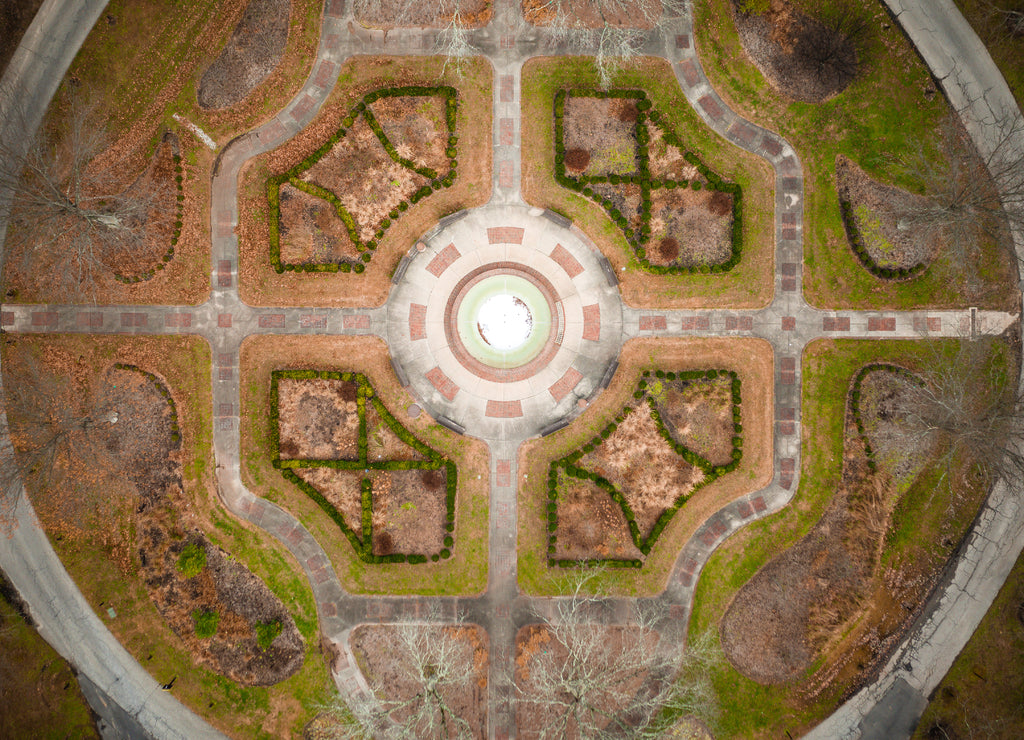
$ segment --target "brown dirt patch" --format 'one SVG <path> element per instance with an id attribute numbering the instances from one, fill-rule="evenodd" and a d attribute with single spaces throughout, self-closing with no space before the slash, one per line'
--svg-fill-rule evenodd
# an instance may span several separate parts
<path id="1" fill-rule="evenodd" d="M 679 551 L 706 518 L 733 499 L 762 487 L 771 479 L 772 465 L 773 364 L 770 346 L 758 339 L 644 339 L 627 341 L 620 355 L 620 366 L 608 388 L 602 392 L 573 425 L 548 437 L 528 441 L 520 448 L 519 576 L 520 586 L 528 593 L 543 594 L 552 593 L 544 555 L 547 544 L 547 474 L 551 462 L 579 449 L 595 436 L 627 405 L 631 404 L 642 370 L 653 367 L 676 371 L 715 368 L 736 371 L 742 384 L 741 422 L 744 430 L 744 456 L 737 470 L 698 489 L 670 521 L 641 569 L 603 574 L 600 584 L 611 593 L 653 594 L 665 589 L 665 582 Z"/>
<path id="2" fill-rule="evenodd" d="M 875 180 L 849 159 L 841 155 L 836 158 L 837 189 L 840 201 L 849 203 L 853 210 L 853 221 L 864 245 L 873 262 L 880 267 L 894 269 L 904 268 L 908 269 L 932 259 L 938 244 L 928 245 L 918 232 L 920 228 L 899 228 L 899 214 L 917 203 L 923 203 L 925 199 L 899 188 L 885 185 Z"/>
<path id="3" fill-rule="evenodd" d="M 626 0 L 625 2 L 605 3 L 598 0 L 573 0 L 554 4 L 543 0 L 522 0 L 522 8 L 525 20 L 534 25 L 541 26 L 551 25 L 556 17 L 555 5 L 561 5 L 562 11 L 567 17 L 568 27 L 598 29 L 608 25 L 613 27 L 647 29 L 652 28 L 661 15 L 661 4 L 649 2 L 645 0 Z"/>
<path id="4" fill-rule="evenodd" d="M 401 440 L 397 435 L 380 417 L 374 404 L 369 401 L 366 405 L 367 435 L 367 454 L 368 460 L 426 460 L 425 456 Z"/>
<path id="5" fill-rule="evenodd" d="M 291 6 L 290 0 L 250 0 L 223 51 L 205 71 L 200 82 L 197 93 L 199 106 L 204 109 L 227 108 L 241 101 L 269 76 L 282 59 L 287 41 Z"/>
<path id="6" fill-rule="evenodd" d="M 446 119 L 446 100 L 442 95 L 427 96 L 382 97 L 370 105 L 372 113 L 381 126 L 387 138 L 395 147 L 399 155 L 412 161 L 419 166 L 431 168 L 443 176 L 449 170 L 449 162 L 445 152 L 449 135 Z"/>
<path id="7" fill-rule="evenodd" d="M 730 377 L 720 377 L 713 379 L 678 381 L 656 380 L 652 383 L 663 385 L 663 391 L 653 394 L 663 422 L 674 438 L 691 450 L 715 465 L 725 465 L 732 461 L 732 439 L 734 432 L 732 413 L 732 382 Z"/>
<path id="8" fill-rule="evenodd" d="M 735 595 L 720 624 L 723 649 L 730 662 L 745 675 L 763 684 L 783 683 L 803 673 L 828 650 L 834 650 L 858 623 L 873 606 L 878 556 L 898 492 L 888 477 L 871 474 L 848 400 L 846 415 L 844 465 L 840 489 L 810 532 L 788 550 L 770 561 Z M 866 426 L 877 428 L 891 425 L 893 420 L 886 412 L 903 382 L 890 372 L 872 372 L 862 385 L 862 400 L 866 394 L 873 399 L 861 413 Z M 812 696 L 824 689 L 835 675 L 849 666 L 850 655 L 840 655 L 838 661 L 826 661 L 828 667 L 818 672 L 805 692 Z M 885 654 L 900 637 L 892 632 L 880 641 L 877 634 L 868 637 L 875 655 Z M 920 460 L 928 460 L 930 445 L 915 445 L 903 438 L 902 454 Z M 866 412 L 880 413 L 874 420 L 867 417 Z"/>
<path id="9" fill-rule="evenodd" d="M 461 78 L 451 69 L 445 71 L 442 57 L 407 59 L 384 57 L 355 57 L 341 66 L 339 82 L 313 122 L 281 148 L 248 162 L 240 177 L 239 286 L 244 300 L 253 305 L 297 305 L 364 306 L 383 304 L 391 287 L 390 276 L 396 264 L 421 235 L 443 215 L 486 202 L 490 194 L 491 172 L 491 68 L 481 59 L 466 60 Z M 455 132 L 458 137 L 458 175 L 452 187 L 441 190 L 410 207 L 385 233 L 364 273 L 275 273 L 270 264 L 265 180 L 274 172 L 283 172 L 315 150 L 338 129 L 352 107 L 369 91 L 396 85 L 426 85 L 449 84 L 459 89 L 459 113 Z"/>
<path id="10" fill-rule="evenodd" d="M 554 559 L 585 560 L 593 558 L 612 559 L 643 559 L 643 555 L 633 542 L 625 516 L 620 505 L 614 501 L 608 493 L 591 481 L 567 476 L 560 471 L 558 485 L 558 527 Z"/>
<path id="11" fill-rule="evenodd" d="M 362 535 L 361 515 L 362 510 L 361 481 L 363 477 L 363 471 L 337 470 L 329 468 L 300 468 L 293 471 L 301 478 L 312 485 L 342 514 L 346 523 L 361 541 Z"/>
<path id="12" fill-rule="evenodd" d="M 732 7 L 740 42 L 746 54 L 774 88 L 784 95 L 796 100 L 815 103 L 823 101 L 842 91 L 853 81 L 858 50 L 852 41 L 820 21 L 802 13 L 785 0 L 770 0 L 770 10 L 764 13 L 748 13 L 741 10 L 740 0 L 732 0 Z"/>
<path id="13" fill-rule="evenodd" d="M 448 625 L 359 625 L 350 633 L 350 644 L 364 676 L 380 698 L 391 703 L 410 699 L 424 688 L 415 677 L 429 660 L 431 643 L 442 644 L 454 666 L 462 668 L 462 677 L 445 683 L 443 700 L 452 713 L 467 722 L 469 735 L 474 738 L 485 737 L 487 718 L 487 682 L 489 659 L 489 643 L 487 633 L 480 627 L 470 624 Z M 406 646 L 410 642 L 418 646 L 421 656 L 418 661 Z M 450 737 L 462 737 L 457 732 Z M 404 718 L 396 715 L 397 722 Z"/>
<path id="14" fill-rule="evenodd" d="M 356 0 L 354 6 L 354 14 L 357 21 L 364 26 L 383 29 L 400 28 L 442 28 L 448 25 L 452 17 L 451 3 L 411 3 L 406 0 Z M 458 0 L 458 8 L 461 25 L 467 28 L 478 28 L 487 24 L 492 16 L 492 0 Z"/>
<path id="15" fill-rule="evenodd" d="M 589 161 L 582 174 L 589 176 L 624 175 L 634 175 L 638 173 L 635 128 L 637 113 L 635 100 L 625 98 L 614 98 L 578 97 L 566 95 L 563 122 L 565 151 L 580 150 L 589 153 Z"/>
<path id="16" fill-rule="evenodd" d="M 680 181 L 700 181 L 703 186 L 706 182 L 696 167 L 685 160 L 685 150 L 665 142 L 665 132 L 660 125 L 650 123 L 647 128 L 649 133 L 648 154 L 648 165 L 652 179 L 658 179 Z"/>
<path id="17" fill-rule="evenodd" d="M 443 468 L 439 470 L 380 471 L 371 473 L 373 506 L 373 551 L 377 556 L 394 553 L 431 555 L 440 552 L 444 546 L 445 526 L 447 520 L 445 496 L 447 475 Z"/>
<path id="18" fill-rule="evenodd" d="M 648 259 L 654 264 L 677 264 L 687 266 L 718 264 L 728 261 L 732 254 L 732 225 L 733 195 L 719 191 L 659 188 L 651 191 L 651 244 L 658 245 L 665 240 L 676 241 L 680 254 L 671 261 L 665 261 L 662 250 L 656 248 L 647 252 Z"/>
<path id="19" fill-rule="evenodd" d="M 598 473 L 607 479 L 622 493 L 635 516 L 642 538 L 646 538 L 659 516 L 681 496 L 685 495 L 703 480 L 704 472 L 687 462 L 662 437 L 648 405 L 641 402 L 617 427 L 604 443 L 591 453 L 584 455 L 580 460 L 580 466 Z"/>
<path id="20" fill-rule="evenodd" d="M 282 262 L 300 264 L 309 262 L 326 263 L 357 260 L 361 252 L 352 240 L 344 223 L 330 203 L 296 188 L 287 182 L 280 187 L 279 198 L 280 206 L 279 241 Z"/>
<path id="21" fill-rule="evenodd" d="M 280 378 L 278 384 L 279 420 L 279 438 L 282 459 L 341 460 L 359 460 L 358 444 L 359 426 L 356 396 L 358 385 L 355 381 Z"/>

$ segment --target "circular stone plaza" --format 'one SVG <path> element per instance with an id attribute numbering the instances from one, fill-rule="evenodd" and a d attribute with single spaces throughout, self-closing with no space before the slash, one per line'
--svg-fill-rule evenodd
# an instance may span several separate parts
<path id="1" fill-rule="evenodd" d="M 798 540 L 791 520 L 825 508 L 797 498 L 825 450 L 808 415 L 822 406 L 810 347 L 978 337 L 1018 328 L 1020 315 L 1006 306 L 971 307 L 957 297 L 930 302 L 857 296 L 823 309 L 804 297 L 805 285 L 842 282 L 848 275 L 822 275 L 822 260 L 805 259 L 816 226 L 804 179 L 815 155 L 746 117 L 718 93 L 702 66 L 693 3 L 688 0 L 643 34 L 652 83 L 631 76 L 625 99 L 644 86 L 660 109 L 659 119 L 638 104 L 606 127 L 690 120 L 695 139 L 713 142 L 649 200 L 676 191 L 690 207 L 714 187 L 738 232 L 759 234 L 722 269 L 679 277 L 657 270 L 590 201 L 573 218 L 529 202 L 533 121 L 523 118 L 541 84 L 528 85 L 526 62 L 560 55 L 598 56 L 594 33 L 570 30 L 568 38 L 523 19 L 523 4 L 502 0 L 467 38 L 489 81 L 472 109 L 463 88 L 446 132 L 455 192 L 448 209 L 433 210 L 425 233 L 394 237 L 369 229 L 360 253 L 340 271 L 295 269 L 278 244 L 273 263 L 261 241 L 258 265 L 249 248 L 253 222 L 266 223 L 268 175 L 254 186 L 248 176 L 311 131 L 355 139 L 353 119 L 381 98 L 323 125 L 317 115 L 334 110 L 340 72 L 368 57 L 376 65 L 428 62 L 438 43 L 437 29 L 364 27 L 348 2 L 325 0 L 307 79 L 274 115 L 214 139 L 171 107 L 160 115 L 176 124 L 199 173 L 181 200 L 200 218 L 202 287 L 210 291 L 191 304 L 168 288 L 159 301 L 117 285 L 109 302 L 7 299 L 0 319 L 5 335 L 199 336 L 210 365 L 202 418 L 210 477 L 188 516 L 215 508 L 241 530 L 251 548 L 237 559 L 266 565 L 252 552 L 272 552 L 307 593 L 307 659 L 340 704 L 370 713 L 391 700 L 352 636 L 363 627 L 466 623 L 484 635 L 464 672 L 473 670 L 471 737 L 544 737 L 530 710 L 532 680 L 522 669 L 560 624 L 585 623 L 603 628 L 594 654 L 626 645 L 628 629 L 649 620 L 665 663 L 642 664 L 644 678 L 674 676 L 709 589 L 738 588 L 730 565 L 712 560 L 726 549 L 737 569 L 755 532 Z M 79 673 L 83 690 L 111 736 L 187 739 L 288 733 L 276 725 L 239 729 L 231 723 L 280 702 L 315 715 L 283 683 L 227 709 L 204 692 L 229 680 L 153 675 L 151 659 L 125 648 L 117 638 L 117 609 L 84 596 L 53 548 L 22 486 L 8 504 L 13 525 L 0 538 L 0 565 L 27 605 L 39 632 Z M 999 480 L 972 517 L 940 583 L 845 700 L 793 725 L 808 738 L 909 738 L 934 691 L 990 606 L 1024 544 L 1024 511 L 1013 487 Z M 884 2 L 938 81 L 981 155 L 1024 150 L 1024 133 L 1002 140 L 992 123 L 993 110 L 1019 111 L 997 68 L 954 5 L 906 0 Z M 90 29 L 105 12 L 106 2 L 46 0 L 0 85 L 0 142 L 40 127 L 47 107 Z M 281 438 L 289 409 L 267 390 L 278 386 L 278 373 L 316 373 L 317 387 L 332 387 L 347 421 L 355 456 L 290 453 Z M 404 533 L 435 536 L 437 549 L 394 552 L 381 546 L 380 527 L 420 505 L 372 509 L 381 479 L 439 491 L 433 526 L 413 524 Z M 769 690 L 726 666 L 714 685 L 724 710 L 769 695 L 779 717 L 756 731 L 780 734 L 792 719 L 784 682 Z M 684 394 L 695 377 L 714 391 L 723 450 L 699 441 L 712 424 L 675 426 L 667 399 Z M 738 190 L 714 173 L 717 162 L 736 155 L 767 184 L 759 196 L 753 176 L 740 212 Z M 276 185 L 296 201 L 325 191 L 308 161 Z M 713 737 L 711 719 L 674 718 L 664 737 Z M 593 551 L 572 550 L 568 523 L 582 540 L 610 521 L 620 529 Z M 563 517 L 561 507 L 595 491 L 620 505 Z M 183 674 L 201 671 L 163 622 L 157 629 Z M 603 587 L 581 610 L 572 586 L 596 571 Z M 481 172 L 468 172 L 473 140 L 463 132 L 482 119 Z M 634 684 L 624 704 L 608 710 L 618 721 L 638 709 L 648 692 Z M 418 196 L 396 207 L 387 223 L 423 212 Z M 464 83 L 443 67 L 417 85 Z M 656 481 L 630 500 L 621 481 Z M 666 491 L 688 474 L 693 498 Z M 375 728 L 381 737 L 402 721 L 404 709 Z M 420 166 L 419 176 L 441 193 L 441 177 Z M 545 137 L 558 105 L 543 99 Z M 344 496 L 323 480 L 358 481 Z M 558 191 L 559 159 L 542 173 Z M 656 73 L 677 98 L 652 93 Z M 457 178 L 482 183 L 475 202 Z M 170 387 L 178 408 L 199 402 Z M 2 423 L 4 456 L 13 454 L 5 415 Z M 252 190 L 260 194 L 258 215 L 247 210 Z M 377 299 L 357 281 L 375 277 Z M 595 463 L 610 438 L 617 453 Z M 716 566 L 714 584 L 704 589 L 701 579 Z M 830 399 L 838 419 L 846 401 Z M 7 190 L 2 195 L 3 229 L 6 230 Z"/>

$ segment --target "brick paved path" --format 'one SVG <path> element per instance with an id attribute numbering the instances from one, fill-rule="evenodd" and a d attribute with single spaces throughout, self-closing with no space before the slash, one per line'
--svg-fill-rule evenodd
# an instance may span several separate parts
<path id="1" fill-rule="evenodd" d="M 342 648 L 334 679 L 342 692 L 366 695 L 367 688 L 347 648 L 347 634 L 359 622 L 415 617 L 449 619 L 459 613 L 487 628 L 490 638 L 489 738 L 510 738 L 516 733 L 511 705 L 515 629 L 550 609 L 551 600 L 521 595 L 516 582 L 517 456 L 520 442 L 540 429 L 536 424 L 496 421 L 512 407 L 497 405 L 489 423 L 478 430 L 491 447 L 490 546 L 488 591 L 477 597 L 380 597 L 345 594 L 320 544 L 288 512 L 251 494 L 240 481 L 238 351 L 243 338 L 252 334 L 371 334 L 384 338 L 393 347 L 419 340 L 417 325 L 427 326 L 426 299 L 408 298 L 396 314 L 394 299 L 376 309 L 253 308 L 238 299 L 237 176 L 245 161 L 278 146 L 310 122 L 329 93 L 341 63 L 355 53 L 426 54 L 434 48 L 432 31 L 399 30 L 384 34 L 357 28 L 343 2 L 327 1 L 317 58 L 309 80 L 292 102 L 271 121 L 228 145 L 213 183 L 211 213 L 212 247 L 210 300 L 200 306 L 78 306 L 4 305 L 0 323 L 6 332 L 187 333 L 202 335 L 212 346 L 215 457 L 221 495 L 232 512 L 270 532 L 292 551 L 305 571 L 317 601 L 322 633 Z M 1019 319 L 1016 315 L 965 308 L 957 311 L 823 311 L 809 306 L 802 298 L 803 177 L 798 157 L 786 140 L 734 114 L 709 85 L 693 47 L 689 11 L 663 35 L 649 38 L 646 51 L 668 58 L 688 99 L 711 128 L 738 146 L 764 157 L 775 169 L 775 293 L 771 304 L 760 310 L 668 310 L 583 307 L 584 336 L 616 352 L 623 341 L 635 336 L 756 336 L 771 342 L 775 355 L 774 476 L 768 487 L 737 499 L 708 518 L 680 552 L 663 593 L 642 603 L 665 607 L 663 627 L 674 638 L 663 642 L 683 645 L 697 577 L 712 551 L 740 526 L 785 507 L 798 487 L 800 470 L 801 354 L 807 343 L 820 337 L 889 339 L 999 332 Z M 491 25 L 473 33 L 473 42 L 494 66 L 493 130 L 494 175 L 491 213 L 530 211 L 520 195 L 520 75 L 523 62 L 532 55 L 558 50 L 544 31 L 521 24 L 517 2 L 500 0 Z M 408 366 L 403 382 L 421 394 L 437 392 L 457 415 L 460 403 L 470 399 L 451 378 L 437 375 L 434 367 Z M 611 283 L 597 256 L 553 251 L 549 255 L 575 280 Z M 438 244 L 417 266 L 439 279 L 457 257 Z M 611 599 L 608 614 L 621 613 L 628 599 Z M 561 386 L 553 382 L 550 392 L 558 401 Z M 563 384 L 577 380 L 567 371 Z M 580 368 L 581 379 L 592 370 Z"/>

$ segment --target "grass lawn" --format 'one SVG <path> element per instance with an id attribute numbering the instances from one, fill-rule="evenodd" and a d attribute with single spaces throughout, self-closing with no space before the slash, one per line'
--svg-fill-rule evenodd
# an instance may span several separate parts
<path id="1" fill-rule="evenodd" d="M 0 701 L 0 737 L 11 738 L 31 737 L 58 740 L 64 738 L 95 738 L 99 736 L 73 670 L 21 615 L 13 588 L 0 574 Z"/>
<path id="2" fill-rule="evenodd" d="M 138 573 L 137 555 L 133 550 L 128 558 L 113 558 L 109 549 L 93 540 L 74 540 L 52 532 L 48 533 L 58 555 L 92 607 L 124 647 L 158 682 L 165 683 L 175 676 L 174 695 L 222 731 L 234 737 L 277 737 L 297 734 L 335 690 L 321 648 L 315 600 L 299 566 L 287 550 L 266 533 L 242 524 L 219 505 L 213 481 L 210 357 L 207 342 L 196 337 L 26 336 L 4 345 L 5 369 L 15 353 L 48 353 L 57 348 L 80 358 L 81 371 L 88 377 L 115 362 L 131 363 L 162 376 L 176 401 L 182 438 L 183 480 L 188 509 L 177 513 L 186 525 L 195 525 L 256 575 L 287 605 L 307 646 L 303 667 L 292 677 L 272 687 L 245 687 L 197 665 L 183 649 L 179 639 L 160 615 Z M 108 525 L 133 538 L 131 519 L 127 516 Z M 108 616 L 107 608 L 114 608 L 115 617 Z"/>
<path id="3" fill-rule="evenodd" d="M 842 225 L 836 188 L 835 161 L 838 154 L 846 155 L 878 180 L 916 191 L 924 185 L 902 169 L 901 161 L 924 148 L 926 156 L 937 156 L 941 125 L 951 110 L 934 85 L 918 54 L 878 0 L 827 1 L 795 0 L 794 6 L 818 18 L 849 5 L 869 25 L 861 53 L 863 71 L 847 89 L 826 102 L 815 104 L 792 102 L 777 93 L 748 58 L 740 45 L 729 6 L 732 0 L 709 0 L 696 6 L 694 25 L 697 48 L 705 71 L 715 88 L 736 111 L 782 134 L 796 149 L 805 167 L 804 292 L 809 303 L 825 308 L 878 308 L 951 307 L 964 305 L 962 271 L 940 259 L 916 279 L 898 283 L 877 279 L 862 267 L 848 245 Z M 1003 260 L 1000 250 L 988 244 L 977 270 L 990 289 L 976 304 L 980 306 L 1012 310 L 1013 292 L 1010 288 L 1012 260 Z"/>
<path id="4" fill-rule="evenodd" d="M 971 737 L 1016 738 L 1024 736 L 1024 665 L 1020 657 L 1024 652 L 1024 623 L 1022 619 L 1024 599 L 1024 556 L 1021 555 L 979 626 L 934 693 L 913 737 L 921 740 L 942 735 L 927 734 L 935 726 L 941 727 L 952 737 L 967 738 Z"/>
<path id="5" fill-rule="evenodd" d="M 554 95 L 564 87 L 598 88 L 597 74 L 590 57 L 533 58 L 524 66 L 522 76 L 522 126 L 523 195 L 527 202 L 561 212 L 575 221 L 610 260 L 621 280 L 620 289 L 626 302 L 636 306 L 681 307 L 762 307 L 772 299 L 774 248 L 774 196 L 772 171 L 765 161 L 722 140 L 701 121 L 683 95 L 667 61 L 646 57 L 620 71 L 613 80 L 613 88 L 642 88 L 663 117 L 662 121 L 718 175 L 743 187 L 743 251 L 740 263 L 726 274 L 659 276 L 642 269 L 618 227 L 600 206 L 580 194 L 558 185 L 554 179 Z"/>
<path id="6" fill-rule="evenodd" d="M 764 564 L 796 543 L 818 521 L 839 485 L 842 473 L 844 416 L 849 383 L 858 369 L 870 361 L 889 361 L 913 368 L 930 354 L 929 342 L 841 340 L 820 340 L 809 345 L 803 359 L 802 468 L 800 486 L 792 502 L 779 513 L 741 529 L 716 550 L 701 573 L 695 595 L 690 627 L 691 637 L 716 627 L 735 594 Z M 801 697 L 815 672 L 824 665 L 833 666 L 838 655 L 817 660 L 808 673 L 785 685 L 763 686 L 739 674 L 724 658 L 713 678 L 723 708 L 718 738 L 775 738 L 789 732 L 796 738 L 836 708 L 843 686 L 836 686 L 809 701 Z M 909 564 L 925 569 L 936 567 L 949 557 L 972 523 L 985 491 L 969 489 L 951 497 L 937 482 L 933 465 L 898 501 L 880 556 L 883 568 Z"/>
<path id="7" fill-rule="evenodd" d="M 685 370 L 720 369 L 737 371 L 741 382 L 744 455 L 739 468 L 695 492 L 665 529 L 641 569 L 607 569 L 593 585 L 602 592 L 626 595 L 651 595 L 663 590 L 679 551 L 706 518 L 733 499 L 764 486 L 771 480 L 772 450 L 773 371 L 771 347 L 759 339 L 645 339 L 628 342 L 619 358 L 620 364 L 611 384 L 573 425 L 548 437 L 526 441 L 519 453 L 519 483 L 518 574 L 520 587 L 529 594 L 542 595 L 562 594 L 575 569 L 550 568 L 547 563 L 547 477 L 550 463 L 587 443 L 630 402 L 643 369 Z"/>
<path id="8" fill-rule="evenodd" d="M 484 442 L 460 436 L 436 424 L 425 412 L 413 420 L 405 411 L 414 401 L 393 374 L 384 342 L 372 337 L 259 336 L 244 341 L 240 362 L 241 384 L 241 456 L 243 481 L 254 494 L 276 502 L 303 523 L 325 550 L 343 587 L 350 592 L 398 594 L 478 594 L 486 588 L 488 568 L 488 521 L 489 453 Z M 454 543 L 451 559 L 419 564 L 373 564 L 362 562 L 335 522 L 316 503 L 273 468 L 269 426 L 270 373 L 276 369 L 349 370 L 363 372 L 389 411 L 423 442 L 455 462 L 458 473 Z"/>

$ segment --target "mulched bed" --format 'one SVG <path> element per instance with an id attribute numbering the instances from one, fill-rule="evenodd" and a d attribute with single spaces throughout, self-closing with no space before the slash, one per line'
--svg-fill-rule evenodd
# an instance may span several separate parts
<path id="1" fill-rule="evenodd" d="M 439 28 L 447 26 L 451 19 L 453 7 L 457 4 L 460 15 L 461 25 L 467 28 L 476 28 L 484 26 L 490 21 L 492 14 L 492 0 L 450 0 L 432 3 L 420 2 L 410 2 L 406 0 L 356 0 L 353 9 L 356 20 L 364 26 L 384 29 L 399 28 Z"/>
<path id="2" fill-rule="evenodd" d="M 723 649 L 730 662 L 743 674 L 762 684 L 783 683 L 803 675 L 826 650 L 834 649 L 871 604 L 877 584 L 875 574 L 879 546 L 888 528 L 890 513 L 897 500 L 892 474 L 900 475 L 899 488 L 904 488 L 930 457 L 932 445 L 898 435 L 898 420 L 892 412 L 896 398 L 909 381 L 891 372 L 885 370 L 868 372 L 861 386 L 861 416 L 873 449 L 883 475 L 872 474 L 850 403 L 847 409 L 844 463 L 841 486 L 819 521 L 798 543 L 766 564 L 736 594 L 719 625 Z M 866 630 L 800 690 L 807 697 L 822 691 L 841 670 L 855 670 L 863 675 L 872 660 L 886 655 L 902 636 L 902 629 Z M 904 609 L 902 600 L 889 605 L 898 623 L 905 625 L 914 614 Z M 866 650 L 869 656 L 855 656 L 856 650 Z"/>
<path id="3" fill-rule="evenodd" d="M 763 13 L 749 13 L 742 10 L 742 0 L 732 0 L 733 13 L 741 45 L 753 63 L 776 90 L 792 99 L 807 102 L 822 102 L 844 90 L 854 80 L 857 55 L 856 44 L 819 20 L 808 16 L 797 10 L 786 0 L 770 0 L 770 10 Z M 830 53 L 822 56 L 827 48 Z"/>
<path id="4" fill-rule="evenodd" d="M 565 105 L 564 144 L 567 156 L 567 167 L 586 176 L 623 175 L 637 174 L 638 167 L 635 129 L 638 113 L 635 101 L 631 99 L 580 97 L 568 96 Z M 585 153 L 586 166 L 582 168 L 571 167 L 572 152 Z"/>
<path id="5" fill-rule="evenodd" d="M 380 471 L 371 475 L 373 498 L 373 553 L 379 555 L 386 555 L 396 552 L 429 556 L 440 551 L 445 545 L 447 515 L 445 501 L 447 476 L 445 469 L 435 470 Z"/>
<path id="6" fill-rule="evenodd" d="M 925 198 L 896 187 L 882 184 L 868 176 L 863 170 L 841 154 L 836 161 L 837 188 L 840 202 L 851 210 L 853 225 L 872 262 L 880 268 L 891 269 L 910 269 L 932 260 L 938 244 L 927 245 L 916 229 L 899 229 L 899 214 L 918 204 L 926 203 Z"/>
<path id="7" fill-rule="evenodd" d="M 446 625 L 385 625 L 360 625 L 353 630 L 349 638 L 352 650 L 369 684 L 382 699 L 396 702 L 408 699 L 423 691 L 423 684 L 416 679 L 418 667 L 404 647 L 400 630 L 416 630 L 420 640 L 426 643 L 442 640 L 451 651 L 449 658 L 457 666 L 463 667 L 464 680 L 450 683 L 443 699 L 450 710 L 469 724 L 469 737 L 485 738 L 487 722 L 487 685 L 489 661 L 489 643 L 487 633 L 480 627 L 470 624 Z M 464 737 L 461 733 L 451 732 L 448 737 Z"/>
<path id="8" fill-rule="evenodd" d="M 281 458 L 289 459 L 359 460 L 358 446 L 359 424 L 357 401 L 358 384 L 354 381 L 319 379 L 297 380 L 283 377 L 279 382 L 279 433 Z"/>
<path id="9" fill-rule="evenodd" d="M 308 262 L 323 263 L 347 261 L 355 261 L 361 252 L 353 242 L 343 222 L 332 205 L 324 200 L 301 191 L 287 182 L 281 185 L 279 198 L 281 211 L 280 228 L 280 240 L 281 258 L 284 263 L 304 263 Z"/>
<path id="10" fill-rule="evenodd" d="M 601 29 L 607 24 L 613 27 L 643 29 L 651 29 L 661 16 L 662 8 L 660 3 L 647 0 L 622 0 L 622 2 L 609 3 L 599 0 L 562 0 L 561 4 L 566 15 L 569 27 L 576 28 Z M 525 20 L 534 25 L 541 26 L 551 25 L 557 15 L 549 0 L 522 0 L 522 8 Z"/>
<path id="11" fill-rule="evenodd" d="M 586 481 L 560 474 L 558 507 L 559 524 L 554 559 L 585 560 L 594 558 L 609 559 L 638 559 L 644 556 L 635 545 L 631 537 L 627 521 L 622 509 L 606 492 L 591 481 Z"/>
<path id="12" fill-rule="evenodd" d="M 199 106 L 206 110 L 227 108 L 241 101 L 272 73 L 282 59 L 287 41 L 291 6 L 290 0 L 250 0 L 224 49 L 203 74 L 197 93 Z"/>

